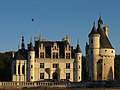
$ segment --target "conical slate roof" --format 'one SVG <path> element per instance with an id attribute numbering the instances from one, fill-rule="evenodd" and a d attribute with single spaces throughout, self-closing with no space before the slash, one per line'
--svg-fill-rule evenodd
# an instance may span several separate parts
<path id="1" fill-rule="evenodd" d="M 100 48 L 108 48 L 113 49 L 113 48 L 107 36 L 106 35 L 104 30 L 102 26 L 103 22 L 101 18 L 101 16 L 98 21 L 98 29 L 97 30 L 100 35 Z"/>
<path id="2" fill-rule="evenodd" d="M 76 51 L 76 53 L 81 53 L 81 50 L 79 44 L 77 44 Z"/>
<path id="3" fill-rule="evenodd" d="M 15 54 L 15 59 L 18 60 L 26 60 L 25 57 L 23 57 L 18 51 L 16 55 Z"/>
<path id="4" fill-rule="evenodd" d="M 30 47 L 29 50 L 32 51 L 34 51 L 33 45 L 31 41 L 30 43 Z"/>
<path id="5" fill-rule="evenodd" d="M 113 49 L 113 48 L 109 40 L 104 31 L 104 29 L 99 29 L 99 31 L 98 31 L 100 35 L 100 48 L 109 48 Z"/>
<path id="6" fill-rule="evenodd" d="M 92 29 L 89 35 L 89 36 L 93 34 L 99 34 L 95 26 L 95 21 Z"/>

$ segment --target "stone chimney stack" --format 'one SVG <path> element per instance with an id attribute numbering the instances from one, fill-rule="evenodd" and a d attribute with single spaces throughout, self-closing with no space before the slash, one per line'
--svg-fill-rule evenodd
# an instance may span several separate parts
<path id="1" fill-rule="evenodd" d="M 107 37 L 108 37 L 108 26 L 103 27 L 104 29 L 104 31 Z"/>

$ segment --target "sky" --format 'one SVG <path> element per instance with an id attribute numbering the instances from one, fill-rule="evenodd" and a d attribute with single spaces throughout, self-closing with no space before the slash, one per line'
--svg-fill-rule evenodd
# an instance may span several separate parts
<path id="1" fill-rule="evenodd" d="M 76 49 L 77 39 L 79 39 L 80 46 L 83 54 L 85 54 L 85 43 L 88 42 L 88 35 L 93 27 L 93 23 L 95 20 L 96 26 L 97 29 L 97 22 L 100 16 L 102 17 L 103 22 L 103 26 L 108 26 L 109 28 L 109 39 L 116 51 L 116 54 L 120 54 L 120 38 L 119 40 L 120 34 L 120 29 L 119 31 L 120 25 L 120 0 L 0 0 L 0 52 L 13 51 L 17 51 L 18 49 L 18 45 L 21 45 L 21 41 L 22 35 L 25 37 L 25 41 L 26 47 L 30 40 L 31 36 L 34 43 L 34 37 L 41 35 L 41 39 L 52 40 L 60 40 L 67 35 L 70 37 L 71 46 L 72 44 Z M 34 21 L 30 21 L 33 17 Z"/>

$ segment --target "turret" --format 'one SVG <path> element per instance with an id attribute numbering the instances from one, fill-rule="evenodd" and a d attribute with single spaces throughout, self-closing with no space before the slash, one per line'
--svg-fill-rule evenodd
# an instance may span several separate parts
<path id="1" fill-rule="evenodd" d="M 31 41 L 30 44 L 28 46 L 28 81 L 35 81 L 35 74 L 34 76 L 35 72 L 34 74 L 35 63 L 34 65 L 35 57 L 35 52 Z"/>
<path id="2" fill-rule="evenodd" d="M 99 54 L 100 42 L 100 35 L 97 30 L 95 26 L 95 22 L 94 22 L 92 30 L 89 35 L 89 47 L 91 51 L 90 50 L 91 54 Z"/>
<path id="3" fill-rule="evenodd" d="M 82 55 L 81 50 L 79 44 L 77 44 L 77 46 L 75 50 L 75 55 L 74 68 L 74 82 L 80 82 L 82 79 Z"/>
<path id="4" fill-rule="evenodd" d="M 95 22 L 94 22 L 92 30 L 89 35 L 89 59 L 90 57 L 89 62 L 89 79 L 92 80 L 97 80 L 97 68 L 96 70 L 97 66 L 96 63 L 98 59 L 100 46 L 100 35 L 97 30 L 95 26 Z M 100 22 L 101 23 L 102 23 L 101 19 Z"/>

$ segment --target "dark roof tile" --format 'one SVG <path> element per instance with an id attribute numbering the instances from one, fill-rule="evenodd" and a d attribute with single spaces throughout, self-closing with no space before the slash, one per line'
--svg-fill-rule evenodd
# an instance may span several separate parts
<path id="1" fill-rule="evenodd" d="M 77 44 L 76 51 L 76 53 L 81 53 L 81 50 L 79 44 Z"/>
<path id="2" fill-rule="evenodd" d="M 98 30 L 98 31 L 100 35 L 100 48 L 108 48 L 113 49 L 113 48 L 108 38 L 105 33 L 103 28 L 99 29 Z"/>
<path id="3" fill-rule="evenodd" d="M 99 34 L 94 24 L 93 27 L 89 35 L 89 36 L 93 34 Z"/>
<path id="4" fill-rule="evenodd" d="M 26 60 L 25 57 L 23 57 L 18 51 L 15 56 L 15 60 Z"/>

